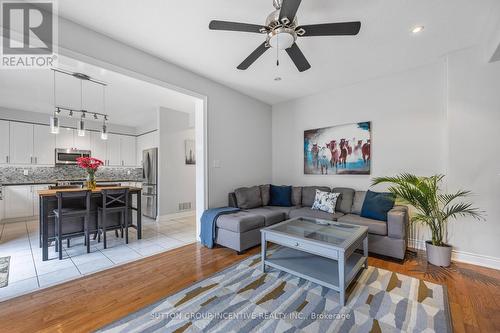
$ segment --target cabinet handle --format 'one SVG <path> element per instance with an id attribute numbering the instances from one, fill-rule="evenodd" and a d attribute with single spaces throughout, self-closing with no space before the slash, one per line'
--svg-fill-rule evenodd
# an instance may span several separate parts
<path id="1" fill-rule="evenodd" d="M 6 163 L 9 163 L 9 157 L 7 154 L 6 159 Z"/>
<path id="2" fill-rule="evenodd" d="M 33 164 L 33 158 L 31 155 L 30 160 L 30 164 Z"/>
<path id="3" fill-rule="evenodd" d="M 39 163 L 37 161 L 37 157 L 33 158 L 35 159 L 35 164 Z"/>

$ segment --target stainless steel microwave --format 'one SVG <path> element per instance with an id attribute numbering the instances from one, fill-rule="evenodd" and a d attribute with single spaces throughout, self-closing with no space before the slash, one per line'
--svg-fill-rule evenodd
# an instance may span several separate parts
<path id="1" fill-rule="evenodd" d="M 89 150 L 67 149 L 56 148 L 55 151 L 55 164 L 58 165 L 70 165 L 77 164 L 76 160 L 80 157 L 91 157 L 91 151 Z"/>

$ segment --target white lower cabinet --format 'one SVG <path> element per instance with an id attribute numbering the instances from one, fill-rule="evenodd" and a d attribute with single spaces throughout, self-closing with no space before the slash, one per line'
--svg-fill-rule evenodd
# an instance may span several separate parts
<path id="1" fill-rule="evenodd" d="M 5 210 L 4 215 L 5 219 L 19 218 L 24 217 L 28 217 L 33 216 L 33 199 L 32 186 L 3 186 L 4 198 L 4 208 Z"/>
<path id="2" fill-rule="evenodd" d="M 4 218 L 7 219 L 21 218 L 25 217 L 27 218 L 39 215 L 39 201 L 38 192 L 39 190 L 48 189 L 48 185 L 24 185 L 20 186 L 3 186 L 3 200 Z"/>

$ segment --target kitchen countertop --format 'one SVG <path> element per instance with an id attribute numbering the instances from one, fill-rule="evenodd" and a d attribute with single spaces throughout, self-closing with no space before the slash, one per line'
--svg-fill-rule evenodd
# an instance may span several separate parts
<path id="1" fill-rule="evenodd" d="M 18 186 L 39 185 L 51 185 L 56 184 L 59 182 L 68 182 L 81 181 L 83 182 L 87 180 L 85 179 L 66 179 L 62 180 L 49 180 L 31 181 L 9 182 L 0 182 L 0 186 Z M 96 179 L 97 184 L 98 183 L 103 182 L 141 182 L 142 184 L 142 180 L 130 179 Z"/>

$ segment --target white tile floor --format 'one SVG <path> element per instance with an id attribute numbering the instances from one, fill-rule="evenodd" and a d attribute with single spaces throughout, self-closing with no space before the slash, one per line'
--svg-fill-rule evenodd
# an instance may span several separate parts
<path id="1" fill-rule="evenodd" d="M 83 237 L 71 239 L 71 248 L 67 248 L 64 241 L 63 260 L 59 260 L 53 246 L 49 247 L 49 260 L 44 262 L 41 258 L 41 252 L 38 241 L 38 220 L 29 220 L 20 222 L 0 224 L 0 257 L 11 256 L 8 286 L 0 289 L 0 301 L 42 288 L 57 284 L 118 265 L 191 243 L 196 241 L 196 232 L 195 217 L 187 217 L 167 219 L 158 222 L 148 219 L 143 219 L 143 225 L 142 240 L 137 240 L 135 229 L 129 229 L 129 244 L 125 244 L 124 239 L 115 237 L 114 232 L 108 232 L 107 243 L 107 249 L 103 249 L 103 243 L 91 240 L 91 254 L 86 254 L 86 248 L 83 244 Z"/>

